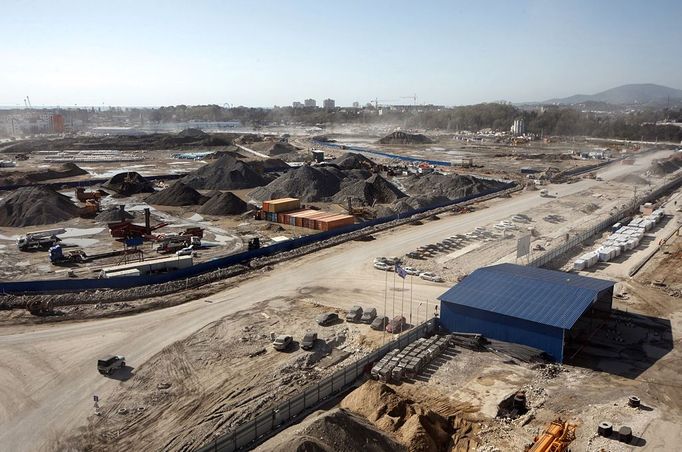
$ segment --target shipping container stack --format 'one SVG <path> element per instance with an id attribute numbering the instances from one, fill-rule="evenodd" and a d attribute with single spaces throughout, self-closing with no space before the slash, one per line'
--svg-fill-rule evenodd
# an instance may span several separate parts
<path id="1" fill-rule="evenodd" d="M 340 227 L 354 224 L 355 218 L 351 215 L 340 214 L 310 209 L 301 208 L 300 200 L 295 198 L 283 198 L 266 201 L 264 201 L 261 211 L 257 218 L 288 225 L 324 231 L 332 230 Z"/>

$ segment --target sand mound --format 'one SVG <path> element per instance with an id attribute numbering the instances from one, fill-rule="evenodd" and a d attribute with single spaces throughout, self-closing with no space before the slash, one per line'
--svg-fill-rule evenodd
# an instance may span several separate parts
<path id="1" fill-rule="evenodd" d="M 106 182 L 103 186 L 106 189 L 112 190 L 120 196 L 129 196 L 140 193 L 154 193 L 154 185 L 137 172 L 123 172 L 115 175 Z"/>
<path id="2" fill-rule="evenodd" d="M 682 153 L 677 152 L 670 157 L 665 159 L 655 160 L 651 165 L 649 169 L 650 173 L 660 176 L 673 173 L 682 168 Z"/>
<path id="3" fill-rule="evenodd" d="M 287 429 L 258 447 L 254 451 L 267 452 L 287 452 L 291 451 L 302 452 L 345 452 L 368 451 L 372 452 L 395 451 L 407 451 L 405 447 L 393 439 L 358 415 L 343 409 L 336 408 L 329 411 L 319 411 L 312 414 L 299 424 Z"/>
<path id="4" fill-rule="evenodd" d="M 384 384 L 373 380 L 369 380 L 342 400 L 340 406 L 364 417 L 381 430 L 392 433 L 410 450 L 426 451 L 457 450 L 473 450 L 476 444 L 475 440 L 471 435 L 471 424 L 453 416 L 447 418 L 435 412 L 423 405 L 401 396 L 388 386 Z"/>
<path id="5" fill-rule="evenodd" d="M 377 165 L 373 161 L 361 154 L 353 153 L 347 153 L 342 156 L 331 161 L 331 163 L 334 164 L 340 168 L 348 170 L 353 169 L 365 169 L 370 170 L 374 169 Z"/>
<path id="6" fill-rule="evenodd" d="M 124 210 L 123 211 L 118 207 L 112 207 L 108 209 L 101 212 L 95 217 L 95 221 L 102 223 L 116 222 L 135 218 L 135 215 L 131 213 Z"/>
<path id="7" fill-rule="evenodd" d="M 364 180 L 360 181 L 347 186 L 338 192 L 334 197 L 334 201 L 344 203 L 348 197 L 355 199 L 360 199 L 364 203 L 368 205 L 373 205 L 376 203 L 392 203 L 407 196 L 391 183 L 379 175 L 376 174 Z"/>
<path id="8" fill-rule="evenodd" d="M 35 225 L 51 224 L 69 220 L 79 215 L 80 209 L 66 196 L 44 186 L 32 186 L 18 189 L 8 196 L 0 201 L 0 226 L 21 227 Z"/>
<path id="9" fill-rule="evenodd" d="M 169 187 L 163 190 L 157 192 L 145 198 L 145 201 L 150 204 L 168 206 L 181 206 L 203 204 L 206 200 L 206 198 L 198 192 L 192 188 L 179 181 L 177 181 Z"/>
<path id="10" fill-rule="evenodd" d="M 416 196 L 421 195 L 444 196 L 452 200 L 465 196 L 479 193 L 483 191 L 501 186 L 501 182 L 493 180 L 484 179 L 469 175 L 446 175 L 438 173 L 430 173 L 422 175 L 412 175 L 405 178 L 401 181 L 409 194 Z"/>
<path id="11" fill-rule="evenodd" d="M 412 134 L 400 131 L 396 131 L 386 136 L 379 140 L 379 144 L 424 144 L 433 143 L 434 141 L 426 136 L 422 134 Z"/>
<path id="12" fill-rule="evenodd" d="M 646 185 L 650 183 L 647 180 L 635 174 L 626 174 L 613 179 L 616 182 L 623 183 L 631 185 Z"/>
<path id="13" fill-rule="evenodd" d="M 218 190 L 227 190 L 249 188 L 265 185 L 268 181 L 248 164 L 229 155 L 225 155 L 189 174 L 181 179 L 183 183 L 195 189 Z"/>
<path id="14" fill-rule="evenodd" d="M 202 214 L 213 215 L 235 215 L 243 213 L 248 210 L 247 203 L 229 191 L 224 193 L 217 192 L 210 197 L 199 209 L 198 212 Z"/>
<path id="15" fill-rule="evenodd" d="M 338 192 L 340 188 L 340 182 L 344 175 L 339 170 L 324 167 L 316 168 L 305 165 L 288 172 L 279 177 L 266 186 L 258 188 L 250 193 L 249 196 L 254 199 L 260 201 L 285 197 L 295 197 L 300 199 L 305 202 L 321 201 L 332 196 Z"/>

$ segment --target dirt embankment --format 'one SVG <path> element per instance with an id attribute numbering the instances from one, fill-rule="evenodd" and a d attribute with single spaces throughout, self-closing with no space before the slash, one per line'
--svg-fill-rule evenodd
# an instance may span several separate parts
<path id="1" fill-rule="evenodd" d="M 60 179 L 88 174 L 88 172 L 79 167 L 75 164 L 71 163 L 66 163 L 56 167 L 52 167 L 40 171 L 30 172 L 13 171 L 0 173 L 0 185 L 22 185 L 31 184 L 42 181 Z"/>
<path id="2" fill-rule="evenodd" d="M 649 169 L 650 172 L 655 175 L 662 176 L 673 173 L 677 171 L 682 168 L 682 153 L 678 152 L 673 155 L 665 159 L 655 160 L 651 165 Z"/>
<path id="3" fill-rule="evenodd" d="M 477 424 L 468 421 L 462 416 L 454 413 L 445 416 L 426 404 L 404 397 L 387 385 L 377 381 L 369 380 L 342 400 L 341 407 L 364 417 L 381 430 L 392 434 L 411 451 L 431 451 L 435 452 L 451 450 L 462 451 L 475 450 L 477 443 L 475 436 L 478 429 Z"/>
<path id="4" fill-rule="evenodd" d="M 396 131 L 380 139 L 379 142 L 381 144 L 385 144 L 394 145 L 399 144 L 403 145 L 410 144 L 427 144 L 435 142 L 430 138 L 422 134 L 416 134 L 408 133 L 400 131 Z"/>

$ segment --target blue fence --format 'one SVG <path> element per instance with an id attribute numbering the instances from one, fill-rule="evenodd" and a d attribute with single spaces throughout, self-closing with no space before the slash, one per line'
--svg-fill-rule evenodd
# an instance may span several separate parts
<path id="1" fill-rule="evenodd" d="M 321 146 L 326 146 L 335 147 L 340 149 L 372 154 L 374 155 L 411 162 L 425 162 L 433 165 L 442 166 L 451 166 L 451 162 L 447 161 L 443 161 L 426 159 L 383 152 L 358 146 L 346 145 L 337 143 L 320 141 L 314 140 L 314 143 Z"/>
<path id="2" fill-rule="evenodd" d="M 140 286 L 157 284 L 189 278 L 215 270 L 249 262 L 251 259 L 270 256 L 285 251 L 289 251 L 343 234 L 386 223 L 402 218 L 474 199 L 515 187 L 515 182 L 504 183 L 498 188 L 486 190 L 482 192 L 432 206 L 413 210 L 339 228 L 275 244 L 255 250 L 247 251 L 218 258 L 183 269 L 160 274 L 102 279 L 74 279 L 0 282 L 0 293 L 53 292 L 81 291 L 91 289 L 122 289 Z"/>
<path id="3" fill-rule="evenodd" d="M 28 187 L 32 187 L 38 185 L 43 186 L 57 190 L 64 188 L 69 188 L 84 187 L 102 184 L 108 181 L 110 178 L 99 178 L 95 179 L 90 179 L 77 181 L 59 182 L 53 182 L 22 184 L 4 185 L 0 186 L 0 191 L 14 190 L 19 188 Z M 179 174 L 172 174 L 152 176 L 148 176 L 144 177 L 149 181 L 164 180 L 175 180 L 183 177 L 188 173 L 183 173 Z"/>

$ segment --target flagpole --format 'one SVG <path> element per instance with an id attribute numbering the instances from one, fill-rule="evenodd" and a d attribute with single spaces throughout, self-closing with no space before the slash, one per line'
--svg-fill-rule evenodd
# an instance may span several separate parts
<path id="1" fill-rule="evenodd" d="M 405 317 L 404 316 L 404 294 L 405 282 L 405 278 L 401 276 L 402 278 L 402 283 L 401 302 L 401 316 Z"/>
<path id="2" fill-rule="evenodd" d="M 387 300 L 387 278 L 388 272 L 385 272 L 385 292 L 384 309 L 383 313 L 384 317 L 384 323 L 388 323 L 386 321 Z M 382 338 L 382 345 L 383 345 L 385 341 L 386 329 L 385 330 L 386 324 L 382 324 L 382 331 L 383 329 Z"/>
<path id="3" fill-rule="evenodd" d="M 410 275 L 410 314 L 410 324 L 412 324 L 412 299 L 413 301 L 412 294 L 412 283 L 413 275 Z"/>
<path id="4" fill-rule="evenodd" d="M 396 317 L 395 316 L 395 276 L 395 272 L 396 268 L 394 266 L 394 276 L 393 280 L 394 284 L 392 302 L 392 318 Z"/>

